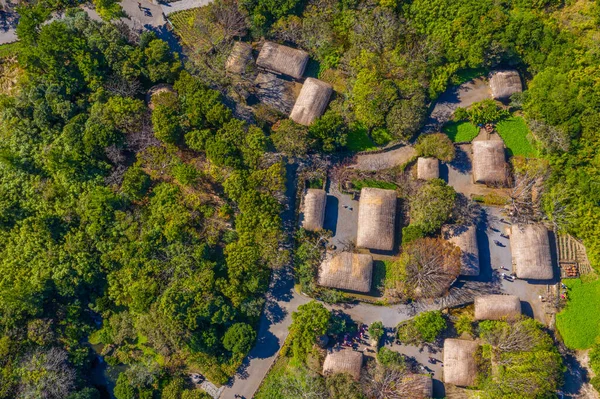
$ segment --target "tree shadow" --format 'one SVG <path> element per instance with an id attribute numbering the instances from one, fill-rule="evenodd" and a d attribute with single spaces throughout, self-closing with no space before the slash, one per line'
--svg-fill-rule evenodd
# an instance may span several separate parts
<path id="1" fill-rule="evenodd" d="M 469 173 L 472 169 L 472 164 L 470 159 L 467 153 L 459 146 L 455 146 L 456 151 L 455 154 L 455 158 L 451 161 L 449 165 L 454 169 L 460 173 L 465 174 Z"/>
<path id="2" fill-rule="evenodd" d="M 520 301 L 521 305 L 521 313 L 533 319 L 535 318 L 533 308 L 529 302 L 525 301 Z"/>
<path id="3" fill-rule="evenodd" d="M 339 201 L 336 197 L 331 195 L 327 195 L 326 204 L 325 216 L 323 229 L 332 231 L 332 236 L 335 236 L 337 229 L 337 224 L 339 212 Z"/>
<path id="4" fill-rule="evenodd" d="M 437 379 L 432 379 L 433 385 L 433 398 L 444 398 L 446 397 L 446 393 L 445 386 L 443 382 Z"/>

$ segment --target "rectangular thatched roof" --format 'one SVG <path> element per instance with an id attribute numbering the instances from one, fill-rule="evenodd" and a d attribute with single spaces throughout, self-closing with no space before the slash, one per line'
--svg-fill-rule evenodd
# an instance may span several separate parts
<path id="1" fill-rule="evenodd" d="M 304 51 L 266 41 L 263 45 L 256 61 L 257 65 L 261 67 L 277 73 L 285 74 L 297 79 L 301 78 L 304 72 L 310 56 Z"/>
<path id="2" fill-rule="evenodd" d="M 323 227 L 325 215 L 326 201 L 327 195 L 325 191 L 321 189 L 308 189 L 304 197 L 303 208 L 303 225 L 304 229 L 314 231 L 321 230 Z"/>
<path id="3" fill-rule="evenodd" d="M 518 318 L 521 314 L 521 305 L 519 297 L 514 295 L 485 295 L 481 296 L 475 297 L 474 305 L 475 311 L 475 320 L 513 320 Z"/>
<path id="4" fill-rule="evenodd" d="M 252 58 L 252 46 L 248 43 L 239 41 L 234 44 L 231 52 L 227 60 L 225 65 L 226 71 L 232 73 L 237 74 L 241 74 L 245 72 L 248 64 Z"/>
<path id="5" fill-rule="evenodd" d="M 362 188 L 360 196 L 358 218 L 357 243 L 358 247 L 380 250 L 392 250 L 394 246 L 395 237 L 396 203 L 397 196 L 395 191 L 376 188 Z"/>
<path id="6" fill-rule="evenodd" d="M 475 384 L 477 373 L 477 365 L 475 356 L 479 346 L 477 342 L 465 340 L 453 339 L 446 339 L 444 342 L 443 354 L 444 368 L 444 382 L 458 386 L 471 386 Z"/>
<path id="7" fill-rule="evenodd" d="M 522 226 L 512 225 L 510 240 L 512 259 L 515 269 L 518 278 L 526 279 L 547 280 L 553 278 L 553 270 L 548 232 L 547 228 L 540 224 L 531 224 Z"/>
<path id="8" fill-rule="evenodd" d="M 283 113 L 288 114 L 291 110 L 295 102 L 296 98 L 295 94 L 294 94 L 297 83 L 287 81 L 277 77 L 276 75 L 269 73 L 259 73 L 255 80 L 256 95 L 260 101 L 274 108 Z"/>
<path id="9" fill-rule="evenodd" d="M 357 381 L 360 377 L 363 360 L 363 353 L 348 349 L 343 349 L 341 350 L 332 352 L 327 355 L 324 361 L 323 368 L 323 374 L 325 375 L 342 373 L 346 373 L 353 377 Z"/>
<path id="10" fill-rule="evenodd" d="M 522 91 L 522 83 L 519 74 L 516 70 L 504 70 L 500 71 L 495 71 L 491 73 L 489 79 L 492 97 L 497 100 L 507 100 L 514 94 Z"/>
<path id="11" fill-rule="evenodd" d="M 332 86 L 322 81 L 312 78 L 307 78 L 304 83 L 290 115 L 290 118 L 297 123 L 308 126 L 313 123 L 315 119 L 319 118 L 324 112 L 328 104 L 332 91 Z"/>
<path id="12" fill-rule="evenodd" d="M 418 374 L 407 374 L 402 380 L 401 385 L 409 389 L 401 389 L 401 391 L 407 391 L 411 392 L 407 395 L 400 395 L 399 398 L 404 399 L 431 399 L 433 392 L 433 381 L 430 375 Z"/>
<path id="13" fill-rule="evenodd" d="M 417 175 L 418 179 L 427 180 L 433 179 L 435 178 L 439 178 L 440 174 L 439 173 L 439 163 L 438 159 L 430 157 L 419 157 L 417 163 Z"/>
<path id="14" fill-rule="evenodd" d="M 371 255 L 365 254 L 358 254 L 346 252 L 333 255 L 329 253 L 320 268 L 318 283 L 322 286 L 346 290 L 361 292 L 369 292 L 371 288 L 373 265 L 373 259 Z"/>
<path id="15" fill-rule="evenodd" d="M 466 276 L 478 276 L 480 272 L 479 252 L 478 247 L 476 229 L 475 225 L 466 226 L 462 225 L 454 225 L 444 228 L 444 238 L 460 248 L 461 252 L 461 269 L 460 274 Z"/>
<path id="16" fill-rule="evenodd" d="M 494 184 L 505 184 L 507 171 L 505 158 L 504 145 L 503 140 L 478 140 L 472 142 L 473 158 L 473 179 L 475 183 Z"/>

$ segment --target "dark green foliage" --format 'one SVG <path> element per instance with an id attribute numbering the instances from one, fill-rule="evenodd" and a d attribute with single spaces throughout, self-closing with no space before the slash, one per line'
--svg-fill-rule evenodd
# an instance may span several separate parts
<path id="1" fill-rule="evenodd" d="M 341 115 L 329 109 L 322 117 L 318 119 L 310 126 L 309 131 L 310 136 L 315 140 L 315 144 L 317 147 L 325 152 L 332 152 L 346 146 L 347 139 L 347 127 Z"/>
<path id="2" fill-rule="evenodd" d="M 370 325 L 368 331 L 371 338 L 376 341 L 379 342 L 382 337 L 384 336 L 385 332 L 382 322 L 378 321 L 379 322 L 375 322 Z"/>
<path id="3" fill-rule="evenodd" d="M 438 230 L 442 225 L 450 216 L 454 205 L 456 194 L 453 188 L 440 179 L 434 179 L 427 182 L 410 200 L 410 216 L 411 224 L 420 229 L 423 233 L 428 234 Z"/>
<path id="4" fill-rule="evenodd" d="M 290 327 L 290 333 L 294 358 L 299 360 L 304 361 L 309 353 L 313 351 L 313 347 L 318 337 L 326 333 L 330 322 L 330 312 L 321 304 L 315 301 L 312 301 L 298 307 L 298 311 L 292 313 L 292 324 Z"/>
<path id="5" fill-rule="evenodd" d="M 256 333 L 252 327 L 245 323 L 237 323 L 230 326 L 223 338 L 223 344 L 225 348 L 235 354 L 245 354 L 249 352 L 256 338 Z"/>
<path id="6" fill-rule="evenodd" d="M 446 328 L 446 321 L 440 311 L 427 311 L 419 314 L 407 322 L 401 323 L 398 327 L 397 336 L 400 341 L 407 344 L 418 345 L 422 344 L 426 342 L 433 343 Z"/>
<path id="7" fill-rule="evenodd" d="M 163 105 L 157 105 L 152 113 L 152 122 L 156 138 L 168 144 L 176 144 L 180 141 L 182 132 L 181 130 L 179 116 L 176 109 Z"/>
<path id="8" fill-rule="evenodd" d="M 386 347 L 380 347 L 377 353 L 377 361 L 381 364 L 387 367 L 394 367 L 403 368 L 405 365 L 405 360 L 403 355 Z"/>
<path id="9" fill-rule="evenodd" d="M 130 198 L 134 200 L 139 200 L 145 196 L 149 189 L 151 184 L 150 176 L 146 173 L 139 167 L 130 167 L 123 176 L 123 180 L 121 188 L 123 192 Z"/>
<path id="10" fill-rule="evenodd" d="M 417 142 L 415 148 L 419 156 L 436 158 L 444 162 L 449 162 L 453 160 L 455 155 L 455 150 L 454 145 L 447 135 L 440 133 L 434 134 L 422 135 Z"/>
<path id="11" fill-rule="evenodd" d="M 425 234 L 419 226 L 411 224 L 402 228 L 402 245 L 408 244 L 409 243 L 417 239 L 422 238 L 426 235 Z"/>
<path id="12" fill-rule="evenodd" d="M 312 144 L 309 135 L 308 127 L 298 124 L 291 120 L 287 119 L 279 122 L 273 127 L 273 131 L 270 137 L 276 150 L 286 155 L 293 157 L 301 157 L 305 155 Z"/>

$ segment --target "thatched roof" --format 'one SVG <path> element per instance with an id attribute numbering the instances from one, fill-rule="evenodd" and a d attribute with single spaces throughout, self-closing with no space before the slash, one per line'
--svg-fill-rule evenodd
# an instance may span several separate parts
<path id="1" fill-rule="evenodd" d="M 304 51 L 281 45 L 271 42 L 265 42 L 263 45 L 256 62 L 258 66 L 277 73 L 288 75 L 297 79 L 301 79 L 309 59 L 309 55 Z"/>
<path id="2" fill-rule="evenodd" d="M 505 184 L 506 180 L 506 165 L 504 148 L 504 144 L 502 140 L 480 140 L 472 142 L 473 158 L 473 179 L 475 183 L 496 184 Z"/>
<path id="3" fill-rule="evenodd" d="M 172 85 L 164 83 L 162 83 L 151 87 L 148 91 L 146 95 L 146 102 L 149 108 L 152 110 L 155 108 L 155 104 L 153 104 L 152 99 L 155 95 L 162 93 L 168 92 L 172 93 L 176 93 Z"/>
<path id="4" fill-rule="evenodd" d="M 360 377 L 363 360 L 363 353 L 348 349 L 342 349 L 344 350 L 335 351 L 328 354 L 324 360 L 323 369 L 323 374 L 327 375 L 330 374 L 346 373 L 353 377 L 357 381 Z"/>
<path id="5" fill-rule="evenodd" d="M 495 71 L 490 74 L 489 80 L 493 98 L 497 100 L 505 100 L 509 99 L 511 95 L 522 91 L 522 83 L 518 72 L 514 70 L 504 70 L 502 71 Z"/>
<path id="6" fill-rule="evenodd" d="M 430 157 L 419 157 L 417 163 L 417 179 L 428 180 L 436 178 L 439 178 L 439 163 L 438 159 Z"/>
<path id="7" fill-rule="evenodd" d="M 478 276 L 480 272 L 479 253 L 477 240 L 476 227 L 475 225 L 466 226 L 460 225 L 455 225 L 444 228 L 444 238 L 452 243 L 461 249 L 461 269 L 460 274 L 466 276 Z"/>
<path id="8" fill-rule="evenodd" d="M 547 280 L 553 278 L 553 270 L 548 232 L 547 228 L 540 224 L 530 224 L 523 226 L 512 225 L 511 230 L 510 243 L 513 263 L 518 278 L 526 279 Z"/>
<path id="9" fill-rule="evenodd" d="M 521 305 L 519 297 L 514 295 L 485 295 L 481 296 L 475 297 L 474 305 L 475 311 L 475 320 L 512 320 L 518 318 L 521 314 Z"/>
<path id="10" fill-rule="evenodd" d="M 405 399 L 428 399 L 432 397 L 433 391 L 433 381 L 430 375 L 416 374 L 407 374 L 402 380 L 401 385 L 406 388 L 410 391 L 410 395 L 401 395 L 400 398 Z"/>
<path id="11" fill-rule="evenodd" d="M 225 67 L 226 71 L 236 74 L 241 74 L 245 72 L 248 64 L 252 59 L 252 47 L 249 43 L 237 41 L 234 45 L 230 54 L 226 62 Z"/>
<path id="12" fill-rule="evenodd" d="M 373 265 L 373 259 L 371 255 L 365 254 L 358 254 L 347 252 L 343 252 L 333 255 L 328 254 L 320 268 L 318 283 L 322 286 L 346 290 L 361 292 L 369 292 L 371 288 Z"/>
<path id="13" fill-rule="evenodd" d="M 446 339 L 444 342 L 443 354 L 444 370 L 444 382 L 459 386 L 474 386 L 477 375 L 477 365 L 475 355 L 479 346 L 477 342 L 465 340 L 453 339 Z"/>
<path id="14" fill-rule="evenodd" d="M 303 208 L 303 217 L 304 215 L 303 225 L 304 229 L 314 231 L 320 230 L 323 228 L 325 213 L 327 193 L 321 189 L 308 189 L 304 197 Z"/>
<path id="15" fill-rule="evenodd" d="M 256 95 L 260 101 L 274 108 L 283 113 L 288 114 L 291 110 L 295 102 L 296 98 L 294 94 L 296 83 L 287 81 L 279 78 L 275 75 L 270 73 L 259 73 L 255 80 Z"/>
<path id="16" fill-rule="evenodd" d="M 332 91 L 332 86 L 327 83 L 321 81 L 313 78 L 307 78 L 304 83 L 291 113 L 289 117 L 297 123 L 308 126 L 313 123 L 315 119 L 319 118 L 324 112 L 328 104 Z"/>
<path id="17" fill-rule="evenodd" d="M 362 188 L 360 196 L 358 218 L 357 243 L 358 247 L 380 250 L 392 250 L 394 246 L 395 232 L 396 208 L 397 195 L 395 191 L 376 188 Z"/>

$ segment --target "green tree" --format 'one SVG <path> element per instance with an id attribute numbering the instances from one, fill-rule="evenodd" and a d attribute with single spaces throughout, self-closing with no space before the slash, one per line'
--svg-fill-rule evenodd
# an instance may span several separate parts
<path id="1" fill-rule="evenodd" d="M 128 169 L 123 176 L 123 180 L 122 184 L 121 189 L 127 196 L 134 200 L 139 200 L 143 198 L 147 193 L 151 185 L 151 180 L 149 175 L 144 172 L 141 168 L 133 166 Z"/>
<path id="2" fill-rule="evenodd" d="M 440 311 L 430 311 L 426 312 L 422 312 L 414 318 L 414 327 L 418 330 L 421 337 L 425 342 L 434 342 L 442 331 L 446 329 L 446 321 Z"/>
<path id="3" fill-rule="evenodd" d="M 440 179 L 434 179 L 427 182 L 410 200 L 410 211 L 411 225 L 417 226 L 425 233 L 432 233 L 439 229 L 446 220 L 450 217 L 454 204 L 456 193 L 453 188 Z"/>
<path id="4" fill-rule="evenodd" d="M 279 122 L 274 126 L 270 138 L 277 151 L 284 153 L 286 155 L 294 157 L 301 157 L 305 155 L 311 145 L 311 141 L 308 130 L 305 126 L 298 124 L 291 120 L 287 119 Z"/>
<path id="5" fill-rule="evenodd" d="M 152 122 L 156 138 L 168 144 L 176 144 L 180 141 L 182 133 L 179 115 L 177 110 L 172 108 L 161 105 L 157 105 L 152 112 Z"/>
<path id="6" fill-rule="evenodd" d="M 256 338 L 256 333 L 252 327 L 245 323 L 235 323 L 228 329 L 223 338 L 223 344 L 226 349 L 235 354 L 247 354 L 250 350 Z"/>
<path id="7" fill-rule="evenodd" d="M 415 147 L 415 148 L 419 156 L 436 158 L 444 162 L 449 162 L 453 160 L 455 156 L 455 150 L 454 145 L 447 135 L 440 133 L 430 134 L 420 136 Z"/>
<path id="8" fill-rule="evenodd" d="M 312 301 L 298 307 L 298 311 L 292 313 L 292 323 L 289 329 L 292 341 L 293 354 L 296 359 L 303 360 L 307 357 L 305 356 L 312 351 L 318 337 L 326 333 L 330 322 L 330 313 L 323 305 L 315 301 Z"/>
<path id="9" fill-rule="evenodd" d="M 315 146 L 325 152 L 332 152 L 342 148 L 346 145 L 348 129 L 341 115 L 333 110 L 329 110 L 324 113 L 322 117 L 316 120 L 309 128 L 309 134 L 315 141 Z"/>
<path id="10" fill-rule="evenodd" d="M 377 322 L 372 323 L 369 327 L 368 331 L 371 338 L 377 342 L 379 342 L 384 335 L 385 334 L 385 330 L 382 322 L 381 321 L 377 321 Z"/>
<path id="11" fill-rule="evenodd" d="M 178 73 L 181 68 L 181 64 L 178 55 L 170 51 L 167 43 L 159 39 L 151 40 L 144 49 L 144 53 L 146 57 L 146 66 L 148 78 L 153 82 L 165 81 L 171 83 L 175 80 Z"/>

